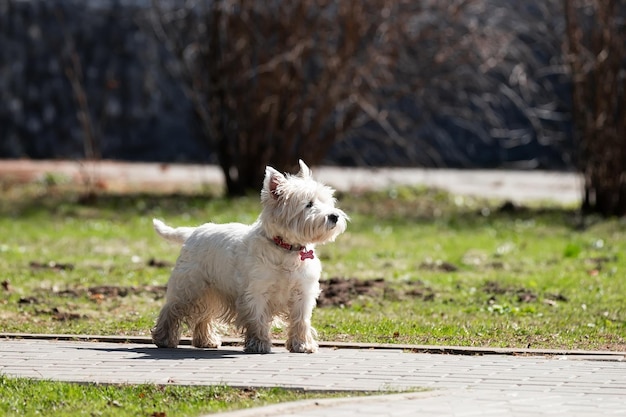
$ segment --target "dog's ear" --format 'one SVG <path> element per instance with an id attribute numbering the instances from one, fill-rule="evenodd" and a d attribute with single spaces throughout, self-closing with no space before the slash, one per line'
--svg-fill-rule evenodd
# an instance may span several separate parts
<path id="1" fill-rule="evenodd" d="M 308 178 L 312 177 L 312 173 L 308 166 L 307 166 L 303 160 L 299 159 L 300 173 L 299 171 L 298 175 L 303 178 Z"/>
<path id="2" fill-rule="evenodd" d="M 280 194 L 278 190 L 278 186 L 286 180 L 285 176 L 271 167 L 267 166 L 266 169 L 264 183 L 264 188 L 272 198 L 277 199 Z"/>

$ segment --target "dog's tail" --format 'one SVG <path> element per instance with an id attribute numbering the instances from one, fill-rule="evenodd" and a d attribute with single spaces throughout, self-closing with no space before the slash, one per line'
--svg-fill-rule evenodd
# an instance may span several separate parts
<path id="1" fill-rule="evenodd" d="M 161 221 L 157 219 L 153 219 L 153 225 L 156 232 L 162 237 L 167 240 L 182 244 L 186 241 L 188 237 L 192 234 L 196 227 L 183 227 L 173 228 L 167 225 Z"/>

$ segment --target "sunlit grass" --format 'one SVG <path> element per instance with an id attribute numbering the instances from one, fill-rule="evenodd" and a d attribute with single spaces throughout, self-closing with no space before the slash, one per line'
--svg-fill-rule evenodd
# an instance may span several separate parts
<path id="1" fill-rule="evenodd" d="M 345 393 L 317 393 L 277 388 L 249 389 L 241 389 L 224 386 L 206 386 L 118 385 L 81 384 L 49 381 L 37 381 L 21 378 L 13 378 L 0 375 L 0 415 L 5 416 L 53 416 L 66 417 L 85 416 L 113 416 L 117 417 L 154 416 L 195 416 L 229 410 L 262 406 L 282 402 L 324 397 L 340 397 L 365 394 Z"/>

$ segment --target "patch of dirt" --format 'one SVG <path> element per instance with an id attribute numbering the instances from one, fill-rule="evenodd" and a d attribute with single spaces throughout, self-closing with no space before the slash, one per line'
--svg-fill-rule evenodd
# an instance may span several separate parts
<path id="1" fill-rule="evenodd" d="M 29 304 L 38 304 L 39 302 L 39 300 L 35 297 L 32 296 L 28 297 L 22 297 L 18 300 L 18 304 L 22 305 Z"/>
<path id="2" fill-rule="evenodd" d="M 34 311 L 36 315 L 40 315 L 51 316 L 52 319 L 56 321 L 68 321 L 88 318 L 88 316 L 81 314 L 60 310 L 58 307 L 54 307 L 54 308 L 42 310 L 38 309 Z"/>
<path id="3" fill-rule="evenodd" d="M 353 299 L 362 295 L 374 297 L 384 293 L 385 287 L 385 282 L 383 278 L 379 278 L 372 280 L 361 280 L 354 278 L 332 278 L 324 281 L 320 281 L 320 286 L 322 291 L 317 301 L 317 307 L 340 306 L 350 306 Z"/>
<path id="4" fill-rule="evenodd" d="M 523 289 L 521 289 L 517 291 L 517 298 L 518 302 L 527 303 L 529 303 L 537 301 L 538 295 L 529 290 Z"/>
<path id="5" fill-rule="evenodd" d="M 426 261 L 420 264 L 419 268 L 423 270 L 433 271 L 446 272 L 455 272 L 459 270 L 457 266 L 451 263 L 446 261 L 437 260 L 435 261 Z"/>
<path id="6" fill-rule="evenodd" d="M 72 288 L 59 291 L 52 291 L 52 295 L 70 298 L 76 298 L 86 296 L 91 301 L 98 303 L 120 297 L 125 297 L 132 294 L 151 294 L 157 299 L 164 297 L 167 286 L 132 286 L 130 287 L 101 285 L 103 286 L 84 287 Z M 50 316 L 54 321 L 68 321 L 89 318 L 85 315 L 63 310 L 57 307 L 43 309 L 36 309 L 34 314 Z M 45 301 L 33 296 L 25 296 L 18 299 L 18 304 L 23 305 L 45 305 Z M 45 290 L 48 295 L 50 290 Z"/>
<path id="7" fill-rule="evenodd" d="M 484 293 L 492 295 L 488 302 L 495 302 L 495 296 L 500 295 L 512 295 L 516 296 L 518 302 L 523 303 L 530 303 L 538 301 L 539 295 L 535 292 L 526 288 L 516 288 L 504 286 L 495 281 L 486 281 L 482 289 Z M 545 295 L 544 303 L 551 304 L 556 304 L 556 301 L 567 302 L 568 298 L 559 293 L 556 294 L 550 293 Z"/>
<path id="8" fill-rule="evenodd" d="M 566 302 L 570 300 L 565 296 L 559 293 L 548 293 L 550 294 L 546 294 L 546 297 L 554 301 L 557 301 Z"/>
<path id="9" fill-rule="evenodd" d="M 406 291 L 405 295 L 412 298 L 418 298 L 424 301 L 433 301 L 435 297 L 435 294 L 432 289 L 424 285 L 424 283 L 420 281 L 417 281 L 411 284 L 414 287 Z"/>
<path id="10" fill-rule="evenodd" d="M 75 267 L 75 265 L 71 263 L 60 263 L 53 261 L 46 262 L 36 261 L 32 261 L 29 263 L 29 267 L 34 270 L 39 270 L 44 269 L 60 271 L 67 270 L 73 270 Z M 147 266 L 157 268 L 171 268 L 174 264 L 168 261 L 151 258 L 146 264 Z M 2 285 L 5 290 L 8 290 L 9 282 L 3 280 Z"/>
<path id="11" fill-rule="evenodd" d="M 501 286 L 501 284 L 495 281 L 488 281 L 484 284 L 483 288 L 483 292 L 487 294 L 503 295 L 511 291 L 511 289 L 506 287 Z"/>
<path id="12" fill-rule="evenodd" d="M 118 286 L 103 285 L 84 288 L 81 287 L 54 292 L 57 295 L 69 297 L 77 297 L 86 296 L 95 301 L 100 301 L 106 298 L 126 297 L 130 294 L 134 294 L 136 295 L 148 293 L 160 298 L 165 296 L 166 286 L 157 286 L 153 285 L 141 286 L 128 286 L 130 287 Z"/>
<path id="13" fill-rule="evenodd" d="M 338 277 L 323 281 L 319 281 L 322 291 L 317 301 L 317 307 L 330 307 L 351 306 L 353 301 L 357 298 L 361 296 L 373 298 L 383 298 L 395 301 L 400 301 L 408 299 L 420 299 L 424 301 L 432 301 L 435 297 L 435 293 L 420 281 L 413 282 L 402 286 L 402 289 L 397 288 L 384 280 L 384 278 L 379 278 L 371 280 L 360 280 L 356 278 L 336 278 Z"/>
<path id="14" fill-rule="evenodd" d="M 66 321 L 75 320 L 83 318 L 86 318 L 86 316 L 80 314 L 62 311 L 56 307 L 45 313 L 50 314 L 51 314 L 53 319 L 57 321 Z"/>
<path id="15" fill-rule="evenodd" d="M 58 263 L 54 261 L 50 261 L 46 263 L 37 261 L 30 261 L 29 265 L 31 269 L 50 269 L 59 271 L 64 270 L 73 270 L 75 266 L 70 263 Z"/>
<path id="16" fill-rule="evenodd" d="M 508 265 L 502 262 L 498 261 L 493 261 L 495 262 L 490 262 L 485 264 L 485 267 L 488 268 L 496 270 L 504 270 L 509 269 Z"/>

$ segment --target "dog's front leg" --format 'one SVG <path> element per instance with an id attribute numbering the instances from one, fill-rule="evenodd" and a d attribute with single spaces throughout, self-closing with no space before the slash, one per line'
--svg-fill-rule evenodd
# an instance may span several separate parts
<path id="1" fill-rule="evenodd" d="M 290 312 L 289 312 L 286 347 L 290 352 L 301 353 L 313 353 L 317 351 L 318 345 L 315 339 L 316 333 L 315 329 L 311 326 L 311 321 L 312 311 L 315 305 L 315 298 L 309 294 L 312 291 L 307 291 L 295 290 L 290 301 Z"/>
<path id="2" fill-rule="evenodd" d="M 269 335 L 269 326 L 264 326 L 260 329 L 257 322 L 256 324 L 249 324 L 246 330 L 244 348 L 244 352 L 249 353 L 258 353 L 262 354 L 271 353 L 271 349 L 272 345 L 270 336 Z"/>

